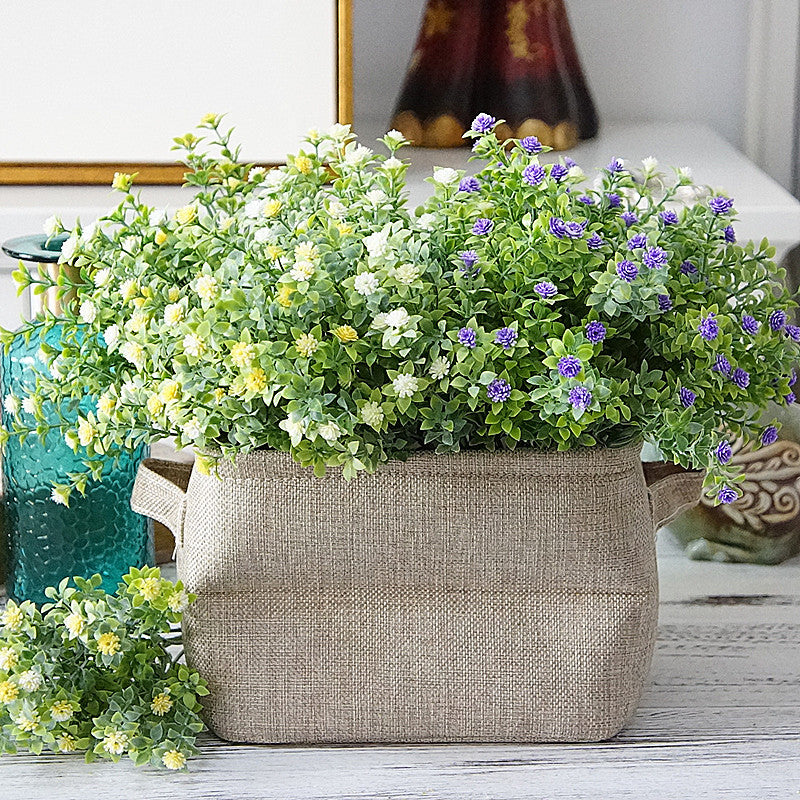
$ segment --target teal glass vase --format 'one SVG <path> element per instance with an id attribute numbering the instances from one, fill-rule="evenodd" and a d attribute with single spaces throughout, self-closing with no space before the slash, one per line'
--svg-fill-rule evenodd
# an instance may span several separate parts
<path id="1" fill-rule="evenodd" d="M 73 492 L 68 507 L 55 503 L 51 496 L 53 482 L 64 482 L 66 473 L 83 471 L 82 450 L 75 454 L 56 429 L 47 434 L 44 443 L 34 434 L 22 441 L 12 436 L 3 455 L 3 468 L 6 586 L 8 595 L 16 600 L 46 601 L 44 588 L 57 585 L 64 577 L 102 575 L 104 589 L 112 592 L 129 568 L 155 563 L 151 522 L 131 510 L 129 501 L 139 462 L 148 455 L 144 446 L 107 465 L 101 482 L 89 482 L 85 495 Z M 2 356 L 2 397 L 24 398 L 35 385 L 34 368 L 45 368 L 38 359 L 41 339 L 33 335 L 28 343 L 20 336 Z M 36 261 L 57 260 L 58 252 L 33 257 L 33 244 L 22 250 L 20 239 L 3 244 L 4 251 Z M 45 342 L 59 348 L 61 329 L 56 325 L 45 336 Z M 14 419 L 5 406 L 2 412 L 3 425 L 9 430 Z M 21 408 L 16 412 L 21 422 L 31 424 L 33 419 Z M 44 409 L 45 416 L 55 417 L 55 409 Z"/>

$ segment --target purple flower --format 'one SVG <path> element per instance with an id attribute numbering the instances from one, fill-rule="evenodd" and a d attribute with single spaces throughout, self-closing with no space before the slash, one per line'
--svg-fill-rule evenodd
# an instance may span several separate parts
<path id="1" fill-rule="evenodd" d="M 480 218 L 473 224 L 472 232 L 477 235 L 485 235 L 491 232 L 494 226 L 494 224 L 492 220 L 485 218 Z"/>
<path id="2" fill-rule="evenodd" d="M 660 212 L 659 216 L 664 225 L 674 225 L 678 223 L 678 217 L 677 213 L 673 210 L 667 210 Z"/>
<path id="3" fill-rule="evenodd" d="M 582 222 L 572 221 L 564 223 L 565 232 L 568 237 L 574 239 L 582 238 L 587 224 L 586 220 Z"/>
<path id="4" fill-rule="evenodd" d="M 577 166 L 577 162 L 573 159 L 569 157 L 564 157 L 563 160 L 565 165 L 569 168 L 571 168 Z"/>
<path id="5" fill-rule="evenodd" d="M 741 368 L 735 368 L 730 376 L 731 381 L 740 388 L 744 389 L 748 387 L 750 382 L 750 376 L 748 372 Z"/>
<path id="6" fill-rule="evenodd" d="M 668 262 L 668 255 L 661 247 L 655 246 L 647 249 L 643 255 L 642 258 L 643 263 L 650 269 L 659 269 L 665 267 Z"/>
<path id="7" fill-rule="evenodd" d="M 628 211 L 621 214 L 621 218 L 626 225 L 626 227 L 630 227 L 631 225 L 636 224 L 639 220 L 637 215 L 632 212 Z"/>
<path id="8" fill-rule="evenodd" d="M 647 242 L 647 238 L 645 234 L 639 233 L 630 238 L 627 243 L 627 249 L 632 250 L 646 247 Z"/>
<path id="9" fill-rule="evenodd" d="M 733 199 L 722 196 L 714 196 L 709 201 L 709 207 L 715 215 L 721 215 L 729 213 L 733 206 Z"/>
<path id="10" fill-rule="evenodd" d="M 496 331 L 495 339 L 495 343 L 507 350 L 511 348 L 516 342 L 518 338 L 518 332 L 509 327 L 504 327 Z"/>
<path id="11" fill-rule="evenodd" d="M 657 296 L 657 300 L 658 306 L 660 311 L 665 312 L 671 310 L 673 306 L 671 298 L 668 294 L 660 294 Z"/>
<path id="12" fill-rule="evenodd" d="M 474 329 L 467 327 L 462 327 L 458 332 L 457 336 L 458 342 L 468 348 L 472 349 L 476 347 L 477 341 L 476 333 Z"/>
<path id="13" fill-rule="evenodd" d="M 487 387 L 487 395 L 490 400 L 495 403 L 504 402 L 509 399 L 511 392 L 511 385 L 503 379 L 497 378 L 492 381 Z"/>
<path id="14" fill-rule="evenodd" d="M 731 244 L 736 242 L 736 237 L 734 227 L 731 225 L 729 225 L 724 229 L 723 234 L 725 242 Z"/>
<path id="15" fill-rule="evenodd" d="M 796 342 L 800 342 L 800 327 L 791 324 L 787 324 L 784 329 L 786 336 Z"/>
<path id="16" fill-rule="evenodd" d="M 591 250 L 595 250 L 601 248 L 604 244 L 603 240 L 597 232 L 593 232 L 590 237 L 586 241 L 587 247 Z"/>
<path id="17" fill-rule="evenodd" d="M 617 208 L 621 206 L 622 201 L 620 195 L 616 193 L 606 193 L 606 199 L 608 203 L 610 208 Z"/>
<path id="18" fill-rule="evenodd" d="M 717 353 L 714 363 L 711 367 L 712 371 L 718 372 L 729 376 L 732 368 L 730 361 L 723 355 Z"/>
<path id="19" fill-rule="evenodd" d="M 473 176 L 466 176 L 459 182 L 458 190 L 463 192 L 472 193 L 479 191 L 480 187 L 480 182 Z"/>
<path id="20" fill-rule="evenodd" d="M 578 201 L 588 206 L 591 206 L 595 204 L 595 199 L 590 196 L 585 194 L 578 197 Z"/>
<path id="21" fill-rule="evenodd" d="M 588 341 L 595 344 L 603 341 L 606 336 L 606 328 L 600 321 L 590 321 L 585 327 L 585 334 Z"/>
<path id="22" fill-rule="evenodd" d="M 478 259 L 478 255 L 476 251 L 472 249 L 468 250 L 462 251 L 458 254 L 462 261 L 465 268 L 470 269 L 477 263 Z"/>
<path id="23" fill-rule="evenodd" d="M 568 169 L 566 166 L 559 164 L 552 164 L 550 171 L 550 177 L 557 182 L 560 182 L 568 173 Z"/>
<path id="24" fill-rule="evenodd" d="M 570 404 L 574 407 L 585 411 L 591 404 L 592 400 L 592 393 L 584 386 L 576 386 L 569 391 L 568 398 Z"/>
<path id="25" fill-rule="evenodd" d="M 576 356 L 568 355 L 560 358 L 557 365 L 558 372 L 562 377 L 573 378 L 577 376 L 582 371 L 582 362 Z"/>
<path id="26" fill-rule="evenodd" d="M 524 181 L 531 186 L 535 186 L 543 181 L 546 175 L 545 169 L 540 164 L 531 164 L 524 169 L 523 176 Z"/>
<path id="27" fill-rule="evenodd" d="M 686 259 L 680 266 L 680 270 L 681 274 L 686 275 L 695 275 L 698 273 L 698 269 L 696 265 L 692 262 Z"/>
<path id="28" fill-rule="evenodd" d="M 717 446 L 714 453 L 719 463 L 725 465 L 732 459 L 732 450 L 731 446 L 727 441 L 723 440 Z"/>
<path id="29" fill-rule="evenodd" d="M 544 281 L 534 285 L 533 290 L 543 299 L 549 299 L 553 297 L 558 293 L 558 289 L 552 282 Z"/>
<path id="30" fill-rule="evenodd" d="M 685 409 L 695 404 L 696 397 L 696 393 L 682 386 L 679 391 L 679 399 L 681 404 Z"/>
<path id="31" fill-rule="evenodd" d="M 761 324 L 752 316 L 745 314 L 742 316 L 741 325 L 743 331 L 749 334 L 754 335 L 758 333 Z"/>
<path id="32" fill-rule="evenodd" d="M 496 123 L 496 118 L 486 113 L 479 113 L 474 119 L 471 125 L 471 130 L 480 133 L 488 133 L 493 129 Z"/>
<path id="33" fill-rule="evenodd" d="M 776 442 L 778 438 L 778 431 L 776 427 L 772 425 L 765 428 L 761 436 L 761 444 L 764 446 L 768 446 Z"/>
<path id="34" fill-rule="evenodd" d="M 783 310 L 779 309 L 771 313 L 768 320 L 771 330 L 776 332 L 781 330 L 785 326 L 787 319 L 786 313 Z"/>
<path id="35" fill-rule="evenodd" d="M 791 373 L 789 378 L 788 385 L 791 387 L 793 387 L 797 381 L 798 376 L 796 371 L 792 368 Z"/>
<path id="36" fill-rule="evenodd" d="M 621 159 L 613 158 L 611 162 L 608 164 L 607 169 L 609 173 L 617 173 L 621 172 L 624 168 L 624 164 Z"/>
<path id="37" fill-rule="evenodd" d="M 790 405 L 795 403 L 796 401 L 796 397 L 794 393 L 790 392 L 791 393 L 787 394 L 784 398 L 786 405 Z"/>
<path id="38" fill-rule="evenodd" d="M 616 266 L 617 275 L 624 281 L 630 283 L 635 280 L 639 273 L 638 267 L 631 260 L 621 260 Z"/>
<path id="39" fill-rule="evenodd" d="M 521 147 L 529 154 L 533 155 L 541 152 L 543 148 L 537 137 L 533 136 L 528 136 L 523 138 L 520 142 Z"/>
<path id="40" fill-rule="evenodd" d="M 716 339 L 719 333 L 719 326 L 714 313 L 709 313 L 708 316 L 702 318 L 698 327 L 698 331 L 704 340 L 709 341 Z"/>
<path id="41" fill-rule="evenodd" d="M 551 217 L 549 221 L 549 229 L 551 234 L 560 239 L 564 239 L 567 234 L 567 229 L 564 220 L 558 217 Z"/>
<path id="42" fill-rule="evenodd" d="M 725 484 L 721 486 L 717 494 L 717 500 L 722 504 L 729 504 L 735 502 L 738 498 L 738 492 L 734 489 Z"/>

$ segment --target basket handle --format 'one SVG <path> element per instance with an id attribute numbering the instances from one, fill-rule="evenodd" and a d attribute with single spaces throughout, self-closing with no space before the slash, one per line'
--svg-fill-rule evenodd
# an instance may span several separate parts
<path id="1" fill-rule="evenodd" d="M 173 534 L 179 546 L 183 543 L 183 528 L 186 506 L 186 494 L 193 465 L 160 459 L 146 459 L 140 464 L 134 484 L 130 503 L 133 510 L 165 525 Z"/>
<path id="2" fill-rule="evenodd" d="M 698 504 L 700 500 L 704 473 L 700 471 L 687 470 L 675 464 L 664 462 L 644 462 L 643 467 L 655 528 L 657 529 L 669 523 L 682 513 Z"/>

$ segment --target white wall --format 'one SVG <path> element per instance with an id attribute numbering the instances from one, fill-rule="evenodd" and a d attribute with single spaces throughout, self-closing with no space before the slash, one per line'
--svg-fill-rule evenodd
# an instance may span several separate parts
<path id="1" fill-rule="evenodd" d="M 738 148 L 742 142 L 745 105 L 745 84 L 749 17 L 751 0 L 567 0 L 573 31 L 586 74 L 602 121 L 682 121 L 705 122 Z M 425 2 L 421 0 L 354 0 L 354 39 L 356 123 L 365 121 L 369 127 L 388 124 L 414 43 Z"/>

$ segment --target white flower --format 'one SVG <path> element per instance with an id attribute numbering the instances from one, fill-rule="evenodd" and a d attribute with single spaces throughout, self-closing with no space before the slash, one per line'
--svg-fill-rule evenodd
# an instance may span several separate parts
<path id="1" fill-rule="evenodd" d="M 270 227 L 260 227 L 253 234 L 255 241 L 262 244 L 268 241 L 274 240 L 276 238 L 275 233 Z"/>
<path id="2" fill-rule="evenodd" d="M 127 748 L 129 740 L 127 734 L 115 731 L 101 739 L 103 749 L 110 754 L 117 755 L 124 753 Z"/>
<path id="3" fill-rule="evenodd" d="M 137 309 L 125 325 L 125 329 L 132 332 L 139 332 L 145 329 L 150 321 L 150 317 L 148 313 L 140 309 Z"/>
<path id="4" fill-rule="evenodd" d="M 176 613 L 181 613 L 187 609 L 189 604 L 189 600 L 188 595 L 185 590 L 181 589 L 170 596 L 167 602 L 167 604 L 170 610 Z"/>
<path id="5" fill-rule="evenodd" d="M 331 138 L 337 141 L 344 141 L 350 137 L 351 133 L 351 126 L 337 123 L 335 123 L 328 128 L 327 135 Z"/>
<path id="6" fill-rule="evenodd" d="M 0 649 L 0 669 L 6 671 L 11 671 L 18 662 L 19 657 L 12 647 L 4 647 Z"/>
<path id="7" fill-rule="evenodd" d="M 67 506 L 70 494 L 69 487 L 60 486 L 51 489 L 50 500 L 59 505 Z"/>
<path id="8" fill-rule="evenodd" d="M 297 262 L 290 271 L 289 274 L 292 279 L 298 282 L 307 281 L 314 275 L 315 269 L 314 265 L 309 261 L 303 260 Z"/>
<path id="9" fill-rule="evenodd" d="M 388 243 L 389 234 L 388 230 L 383 230 L 371 234 L 363 239 L 365 246 L 370 257 L 375 258 L 382 258 L 389 254 L 391 249 Z"/>
<path id="10" fill-rule="evenodd" d="M 82 229 L 80 241 L 84 243 L 89 242 L 93 239 L 97 231 L 99 226 L 97 221 L 94 221 Z"/>
<path id="11" fill-rule="evenodd" d="M 397 145 L 405 143 L 407 140 L 403 134 L 399 130 L 393 129 L 386 133 L 384 138 Z"/>
<path id="12" fill-rule="evenodd" d="M 99 288 L 105 286 L 108 282 L 111 276 L 111 272 L 110 268 L 102 268 L 95 273 L 93 277 L 93 281 L 95 286 Z"/>
<path id="13" fill-rule="evenodd" d="M 411 397 L 418 391 L 419 385 L 418 379 L 414 375 L 402 373 L 397 376 L 392 382 L 393 387 L 398 397 L 403 398 L 407 398 Z"/>
<path id="14" fill-rule="evenodd" d="M 144 365 L 145 355 L 144 348 L 136 342 L 126 341 L 120 346 L 120 352 L 124 358 L 134 365 L 140 371 Z"/>
<path id="15" fill-rule="evenodd" d="M 244 205 L 244 216 L 248 218 L 257 218 L 261 216 L 264 204 L 264 200 L 251 200 Z"/>
<path id="16" fill-rule="evenodd" d="M 103 331 L 103 336 L 107 349 L 115 346 L 119 339 L 120 330 L 118 324 L 112 324 Z"/>
<path id="17" fill-rule="evenodd" d="M 334 422 L 332 421 L 318 427 L 318 434 L 329 443 L 335 442 L 343 433 L 340 427 Z"/>
<path id="18" fill-rule="evenodd" d="M 202 338 L 195 333 L 192 332 L 185 335 L 182 342 L 184 351 L 189 355 L 195 357 L 199 357 L 206 351 L 206 345 Z"/>
<path id="19" fill-rule="evenodd" d="M 81 446 L 86 447 L 92 443 L 96 437 L 97 431 L 94 425 L 88 420 L 81 417 L 78 421 L 78 439 Z"/>
<path id="20" fill-rule="evenodd" d="M 86 625 L 86 621 L 80 613 L 73 612 L 64 619 L 64 624 L 72 637 L 80 636 L 85 631 Z"/>
<path id="21" fill-rule="evenodd" d="M 105 393 L 98 398 L 96 406 L 98 414 L 109 416 L 116 410 L 116 400 L 112 394 Z"/>
<path id="22" fill-rule="evenodd" d="M 60 379 L 64 378 L 63 360 L 61 355 L 59 355 L 49 364 L 49 371 L 51 375 L 54 379 Z"/>
<path id="23" fill-rule="evenodd" d="M 167 208 L 153 208 L 150 212 L 148 219 L 148 221 L 151 226 L 158 226 L 170 217 Z"/>
<path id="24" fill-rule="evenodd" d="M 447 167 L 443 168 L 434 169 L 433 180 L 438 183 L 444 185 L 448 185 L 457 182 L 459 179 L 459 172 L 452 168 Z"/>
<path id="25" fill-rule="evenodd" d="M 344 161 L 347 165 L 356 167 L 365 163 L 371 158 L 373 151 L 365 146 L 351 143 L 346 146 L 345 150 Z"/>
<path id="26" fill-rule="evenodd" d="M 12 394 L 8 394 L 4 399 L 3 404 L 4 408 L 8 414 L 16 416 L 19 412 L 20 406 L 19 400 Z"/>
<path id="27" fill-rule="evenodd" d="M 59 263 L 69 262 L 73 257 L 77 248 L 79 239 L 77 234 L 74 230 L 62 246 L 59 258 Z"/>
<path id="28" fill-rule="evenodd" d="M 409 285 L 415 281 L 419 276 L 419 269 L 416 265 L 409 263 L 405 263 L 398 266 L 393 273 L 396 280 L 400 283 Z"/>
<path id="29" fill-rule="evenodd" d="M 362 296 L 367 297 L 378 291 L 380 284 L 376 274 L 372 272 L 361 272 L 355 276 L 353 285 L 356 292 Z"/>
<path id="30" fill-rule="evenodd" d="M 429 213 L 425 213 L 420 216 L 417 221 L 418 227 L 423 230 L 431 230 L 433 226 L 435 219 L 435 215 Z"/>
<path id="31" fill-rule="evenodd" d="M 97 309 L 93 302 L 86 300 L 81 303 L 79 311 L 81 319 L 85 324 L 92 324 L 95 320 L 97 316 Z"/>
<path id="32" fill-rule="evenodd" d="M 28 414 L 32 415 L 36 413 L 37 405 L 36 398 L 29 396 L 27 396 L 22 399 L 22 409 Z"/>
<path id="33" fill-rule="evenodd" d="M 138 293 L 138 285 L 134 279 L 128 278 L 120 285 L 120 293 L 124 301 L 128 302 L 134 298 Z"/>
<path id="34" fill-rule="evenodd" d="M 680 202 L 685 204 L 690 205 L 696 202 L 700 193 L 698 187 L 691 185 L 678 185 L 675 190 L 675 199 Z"/>
<path id="35" fill-rule="evenodd" d="M 63 225 L 59 217 L 54 215 L 47 218 L 44 223 L 43 228 L 45 235 L 49 238 L 55 235 L 63 230 Z"/>
<path id="36" fill-rule="evenodd" d="M 450 363 L 445 357 L 441 356 L 432 362 L 429 368 L 429 375 L 435 380 L 440 380 L 449 374 L 450 368 Z"/>
<path id="37" fill-rule="evenodd" d="M 184 311 L 183 306 L 179 303 L 173 303 L 167 305 L 164 310 L 164 323 L 169 326 L 173 326 L 181 322 L 184 317 Z"/>
<path id="38" fill-rule="evenodd" d="M 297 446 L 301 441 L 306 430 L 306 424 L 302 421 L 293 421 L 291 417 L 288 417 L 279 423 L 279 427 L 289 435 L 291 440 L 292 446 Z"/>
<path id="39" fill-rule="evenodd" d="M 199 438 L 201 431 L 199 423 L 196 419 L 192 419 L 181 426 L 182 438 L 192 440 Z"/>
<path id="40" fill-rule="evenodd" d="M 217 293 L 218 289 L 218 283 L 215 277 L 208 275 L 202 275 L 195 281 L 195 290 L 199 297 L 204 301 L 209 301 L 213 300 Z"/>
<path id="41" fill-rule="evenodd" d="M 405 166 L 403 162 L 399 159 L 393 156 L 387 159 L 386 159 L 382 166 L 384 170 L 389 171 L 393 171 L 398 170 Z"/>
<path id="42" fill-rule="evenodd" d="M 20 674 L 17 679 L 20 687 L 29 692 L 33 692 L 38 690 L 42 683 L 42 674 L 36 670 L 30 669 Z"/>
<path id="43" fill-rule="evenodd" d="M 691 168 L 687 166 L 683 166 L 677 170 L 677 177 L 682 181 L 691 181 L 693 177 L 693 172 Z"/>
<path id="44" fill-rule="evenodd" d="M 289 178 L 288 173 L 280 169 L 275 168 L 267 171 L 265 178 L 264 184 L 271 189 L 278 189 L 282 187 Z"/>
<path id="45" fill-rule="evenodd" d="M 644 171 L 649 174 L 653 173 L 657 170 L 658 166 L 658 161 L 655 157 L 651 156 L 642 160 L 642 166 Z"/>
<path id="46" fill-rule="evenodd" d="M 338 201 L 331 201 L 328 206 L 328 213 L 333 217 L 339 219 L 343 217 L 346 212 L 346 208 L 344 204 Z"/>
<path id="47" fill-rule="evenodd" d="M 123 402 L 132 403 L 136 403 L 138 400 L 139 389 L 133 381 L 127 380 L 122 385 L 120 389 L 120 395 Z"/>
<path id="48" fill-rule="evenodd" d="M 568 177 L 575 180 L 581 180 L 585 178 L 585 174 L 580 166 L 574 165 L 568 169 Z"/>
<path id="49" fill-rule="evenodd" d="M 247 176 L 247 181 L 252 182 L 258 175 L 263 175 L 266 171 L 264 167 L 257 166 L 250 169 Z"/>
<path id="50" fill-rule="evenodd" d="M 410 318 L 408 312 L 404 307 L 400 306 L 385 314 L 383 321 L 385 326 L 397 330 L 404 328 L 408 323 Z"/>
<path id="51" fill-rule="evenodd" d="M 385 416 L 381 406 L 378 402 L 369 401 L 365 403 L 360 412 L 361 418 L 364 423 L 377 430 L 380 428 L 384 420 Z"/>
<path id="52" fill-rule="evenodd" d="M 375 189 L 370 191 L 366 193 L 365 197 L 372 205 L 379 206 L 384 203 L 387 199 L 387 195 L 383 191 L 379 189 Z"/>

